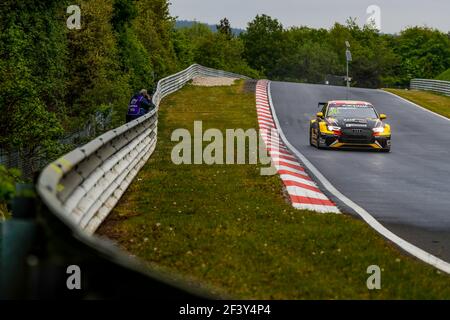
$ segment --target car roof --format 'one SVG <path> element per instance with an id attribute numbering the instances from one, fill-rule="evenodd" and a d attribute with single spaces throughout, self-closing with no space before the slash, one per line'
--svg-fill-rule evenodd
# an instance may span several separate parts
<path id="1" fill-rule="evenodd" d="M 335 106 L 344 105 L 365 105 L 374 106 L 370 103 L 365 101 L 347 100 L 334 100 L 328 102 L 328 105 L 337 105 Z"/>

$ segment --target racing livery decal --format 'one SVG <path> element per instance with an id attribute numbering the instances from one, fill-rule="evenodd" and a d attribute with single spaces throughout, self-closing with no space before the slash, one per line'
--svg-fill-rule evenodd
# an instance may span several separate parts
<path id="1" fill-rule="evenodd" d="M 385 152 L 390 152 L 391 148 L 391 126 L 382 122 L 387 117 L 383 114 L 379 114 L 371 104 L 367 102 L 357 101 L 331 101 L 326 103 L 319 103 L 321 111 L 317 113 L 315 118 L 310 121 L 310 144 L 320 149 L 329 148 L 333 149 L 344 148 L 350 148 L 354 149 L 358 148 L 373 149 L 379 150 Z"/>

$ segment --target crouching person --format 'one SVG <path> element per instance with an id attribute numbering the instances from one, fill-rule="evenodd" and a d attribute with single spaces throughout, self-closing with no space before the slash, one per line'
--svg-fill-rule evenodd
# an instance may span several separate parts
<path id="1" fill-rule="evenodd" d="M 155 108 L 155 106 L 152 101 L 152 96 L 148 94 L 147 89 L 142 89 L 141 91 L 133 96 L 130 101 L 126 117 L 126 121 L 127 123 L 136 119 L 146 114 Z"/>

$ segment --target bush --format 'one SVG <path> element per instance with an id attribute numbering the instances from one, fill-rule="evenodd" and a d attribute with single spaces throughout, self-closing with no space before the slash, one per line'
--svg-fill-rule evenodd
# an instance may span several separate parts
<path id="1" fill-rule="evenodd" d="M 15 169 L 8 169 L 1 165 L 0 166 L 0 202 L 5 202 L 9 201 L 14 197 L 15 193 L 15 185 L 20 179 L 21 174 L 19 170 Z"/>
<path id="2" fill-rule="evenodd" d="M 436 80 L 450 81 L 450 69 L 447 70 L 439 75 L 440 76 L 436 77 Z"/>

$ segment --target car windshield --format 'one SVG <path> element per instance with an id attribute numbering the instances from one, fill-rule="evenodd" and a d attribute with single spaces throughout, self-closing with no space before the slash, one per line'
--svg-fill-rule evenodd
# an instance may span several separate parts
<path id="1" fill-rule="evenodd" d="M 377 114 L 374 109 L 372 105 L 341 105 L 339 106 L 330 106 L 328 109 L 327 117 L 344 118 L 378 118 Z"/>

